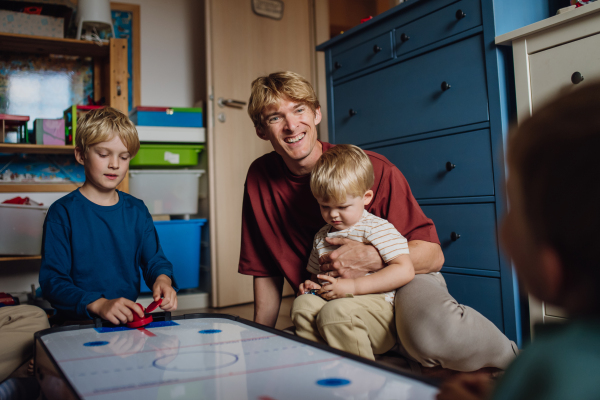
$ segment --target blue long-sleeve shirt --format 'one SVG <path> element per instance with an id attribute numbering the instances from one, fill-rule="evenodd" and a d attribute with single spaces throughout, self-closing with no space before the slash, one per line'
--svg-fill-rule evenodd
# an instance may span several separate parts
<path id="1" fill-rule="evenodd" d="M 70 319 L 92 318 L 87 309 L 87 305 L 101 298 L 112 299 L 123 297 L 135 301 L 139 295 L 140 281 L 139 267 L 141 266 L 145 282 L 150 289 L 159 275 L 164 274 L 172 279 L 174 290 L 178 290 L 173 277 L 173 266 L 166 258 L 163 252 L 151 217 L 143 201 L 120 191 L 118 203 L 112 206 L 103 206 L 93 203 L 82 195 L 78 189 L 51 204 L 44 223 L 42 250 L 42 261 L 39 278 L 43 295 L 59 313 Z"/>

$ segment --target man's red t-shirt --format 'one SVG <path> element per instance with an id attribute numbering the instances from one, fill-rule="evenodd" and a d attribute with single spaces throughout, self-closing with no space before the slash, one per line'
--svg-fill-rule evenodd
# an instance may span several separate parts
<path id="1" fill-rule="evenodd" d="M 301 176 L 293 175 L 286 166 L 282 157 L 274 151 L 255 160 L 249 168 L 245 186 L 243 205 L 241 250 L 239 268 L 241 274 L 256 276 L 284 276 L 295 290 L 301 282 L 311 277 L 306 268 L 312 247 L 314 235 L 326 224 L 321 216 L 319 206 L 310 189 L 310 174 Z M 383 156 L 373 152 L 365 151 L 371 160 L 374 168 L 375 181 L 373 186 L 374 198 L 366 208 L 368 212 L 388 220 L 409 241 L 416 239 L 440 244 L 433 221 L 426 217 L 412 194 L 407 181 L 397 167 Z M 334 146 L 323 141 L 323 152 Z"/>

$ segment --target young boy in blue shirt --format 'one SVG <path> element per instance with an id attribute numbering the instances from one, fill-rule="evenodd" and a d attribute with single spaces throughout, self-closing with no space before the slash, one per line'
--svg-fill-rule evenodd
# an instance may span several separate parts
<path id="1" fill-rule="evenodd" d="M 438 400 L 476 400 L 490 398 L 496 400 L 550 400 L 573 399 L 583 400 L 600 398 L 600 260 L 597 246 L 600 241 L 600 194 L 598 153 L 600 149 L 600 83 L 595 83 L 555 100 L 539 110 L 509 138 L 507 191 L 510 207 L 503 224 L 501 234 L 504 247 L 514 264 L 521 282 L 529 293 L 548 304 L 564 307 L 570 317 L 566 324 L 543 326 L 536 329 L 534 340 L 510 366 L 495 388 L 484 376 L 464 375 L 447 382 L 438 396 Z"/>
<path id="2" fill-rule="evenodd" d="M 141 266 L 145 282 L 152 288 L 154 301 L 163 298 L 160 307 L 166 311 L 176 310 L 177 306 L 176 286 L 173 280 L 173 266 L 166 258 L 160 245 L 153 221 L 144 202 L 116 189 L 128 173 L 129 163 L 140 147 L 137 131 L 131 121 L 123 113 L 113 108 L 108 107 L 90 112 L 80 119 L 77 129 L 75 155 L 78 162 L 84 166 L 86 179 L 82 187 L 59 199 L 49 208 L 44 225 L 41 268 L 39 278 L 44 298 L 48 299 L 63 320 L 89 319 L 97 315 L 115 324 L 126 323 L 133 320 L 133 312 L 143 318 L 143 312 L 134 302 L 139 295 L 140 279 L 139 267 Z"/>

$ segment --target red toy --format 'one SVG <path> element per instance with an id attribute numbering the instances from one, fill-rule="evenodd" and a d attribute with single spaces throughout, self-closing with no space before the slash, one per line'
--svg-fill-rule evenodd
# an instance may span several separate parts
<path id="1" fill-rule="evenodd" d="M 147 325 L 153 322 L 153 318 L 150 313 L 156 309 L 161 303 L 163 299 L 158 299 L 160 300 L 152 302 L 144 311 L 144 307 L 140 303 L 135 303 L 141 308 L 145 315 L 144 318 L 139 317 L 137 313 L 134 313 L 133 317 L 133 321 L 126 324 L 128 328 L 133 328 L 133 329 L 142 327 Z"/>

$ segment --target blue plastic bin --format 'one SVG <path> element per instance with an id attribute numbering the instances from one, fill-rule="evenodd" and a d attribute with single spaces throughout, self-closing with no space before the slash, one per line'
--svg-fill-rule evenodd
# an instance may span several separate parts
<path id="1" fill-rule="evenodd" d="M 180 289 L 196 288 L 199 286 L 200 264 L 201 232 L 202 226 L 206 223 L 207 219 L 196 219 L 192 220 L 154 221 L 159 238 L 160 244 L 168 260 L 173 264 L 175 281 L 176 281 Z M 142 292 L 151 292 L 142 278 L 140 287 Z"/>

